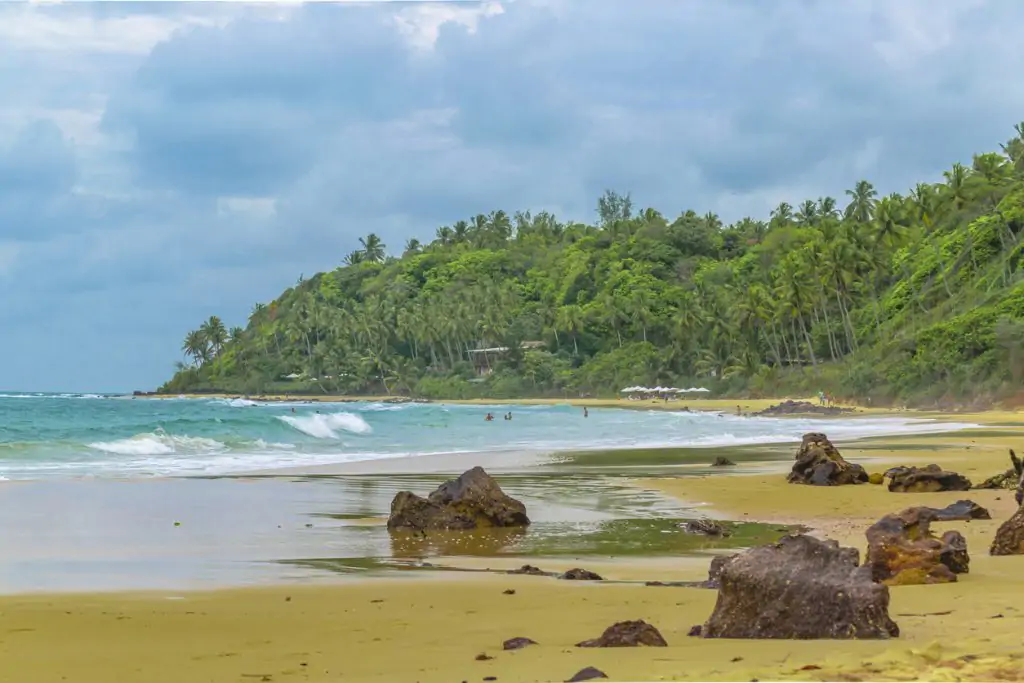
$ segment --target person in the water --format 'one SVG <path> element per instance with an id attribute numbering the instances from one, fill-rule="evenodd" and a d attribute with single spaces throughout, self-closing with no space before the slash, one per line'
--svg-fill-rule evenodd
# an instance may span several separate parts
<path id="1" fill-rule="evenodd" d="M 588 416 L 588 411 L 587 407 L 584 407 L 584 415 L 583 415 L 586 419 Z"/>
<path id="2" fill-rule="evenodd" d="M 485 419 L 485 421 L 491 421 L 494 419 L 492 414 L 491 413 L 487 413 Z"/>

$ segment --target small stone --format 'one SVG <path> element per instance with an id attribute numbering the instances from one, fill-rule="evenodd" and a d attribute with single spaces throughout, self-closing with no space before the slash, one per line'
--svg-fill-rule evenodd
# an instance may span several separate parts
<path id="1" fill-rule="evenodd" d="M 513 589 L 507 589 L 503 591 L 504 596 L 505 595 L 515 595 L 516 593 L 517 592 Z"/>
<path id="2" fill-rule="evenodd" d="M 530 645 L 537 644 L 536 641 L 526 637 L 514 637 L 503 642 L 503 650 L 514 650 L 521 649 Z"/>
<path id="3" fill-rule="evenodd" d="M 488 655 L 485 653 L 479 653 L 475 658 L 476 661 L 487 661 L 493 659 L 493 657 Z"/>
<path id="4" fill-rule="evenodd" d="M 687 634 L 690 637 L 699 637 L 702 635 L 703 625 L 699 624 L 691 627 Z"/>
<path id="5" fill-rule="evenodd" d="M 565 682 L 568 683 L 576 683 L 603 678 L 603 679 L 607 679 L 608 677 L 605 673 L 594 667 L 587 667 L 582 669 Z"/>

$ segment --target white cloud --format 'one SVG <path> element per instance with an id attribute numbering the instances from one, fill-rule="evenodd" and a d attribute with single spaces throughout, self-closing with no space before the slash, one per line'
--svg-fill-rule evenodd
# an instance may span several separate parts
<path id="1" fill-rule="evenodd" d="M 448 23 L 454 23 L 462 26 L 471 34 L 475 33 L 481 19 L 498 16 L 504 13 L 504 8 L 497 0 L 478 4 L 449 2 L 445 3 L 414 5 L 397 13 L 394 20 L 399 29 L 413 47 L 424 50 L 432 49 L 437 41 L 441 27 Z"/>

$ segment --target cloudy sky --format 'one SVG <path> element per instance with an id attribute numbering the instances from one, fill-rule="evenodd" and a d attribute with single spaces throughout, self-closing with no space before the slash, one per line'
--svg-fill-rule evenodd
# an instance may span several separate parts
<path id="1" fill-rule="evenodd" d="M 884 191 L 902 190 L 1007 139 L 1024 114 L 1022 19 L 1024 7 L 1018 0 L 844 0 L 509 0 L 500 2 L 284 4 L 116 2 L 0 4 L 0 389 L 104 391 L 153 387 L 168 376 L 185 332 L 212 313 L 242 325 L 253 302 L 269 300 L 300 276 L 336 266 L 362 235 L 375 231 L 397 250 L 407 237 L 429 238 L 437 226 L 492 209 L 548 209 L 579 220 L 592 218 L 596 198 L 605 187 L 632 192 L 635 201 L 673 215 L 687 209 L 718 212 L 725 220 L 764 215 L 777 203 L 842 192 L 864 177 Z"/>

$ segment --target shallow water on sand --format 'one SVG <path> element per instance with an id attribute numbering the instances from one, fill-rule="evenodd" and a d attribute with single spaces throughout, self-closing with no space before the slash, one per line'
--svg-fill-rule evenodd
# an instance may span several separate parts
<path id="1" fill-rule="evenodd" d="M 427 540 L 408 535 L 391 536 L 383 525 L 393 495 L 404 488 L 426 494 L 451 475 L 437 474 L 222 477 L 121 481 L 109 480 L 8 483 L 0 491 L 0 514 L 5 520 L 5 533 L 0 536 L 0 592 L 197 588 L 315 580 L 394 567 L 399 562 L 421 561 L 440 556 L 503 557 L 596 557 L 693 553 L 748 542 L 769 530 L 753 524 L 737 530 L 729 541 L 714 541 L 685 534 L 676 528 L 676 519 L 699 517 L 699 509 L 630 485 L 628 480 L 615 471 L 580 473 L 551 469 L 547 471 L 507 471 L 496 475 L 507 493 L 524 501 L 535 524 L 527 529 L 476 534 L 433 535 Z"/>

